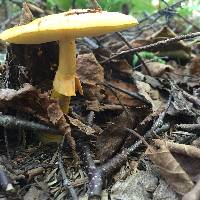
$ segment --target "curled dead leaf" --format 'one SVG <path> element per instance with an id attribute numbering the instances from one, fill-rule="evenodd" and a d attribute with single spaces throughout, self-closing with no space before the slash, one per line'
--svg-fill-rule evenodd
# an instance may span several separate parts
<path id="1" fill-rule="evenodd" d="M 172 66 L 157 62 L 150 62 L 145 64 L 147 65 L 149 72 L 150 70 L 150 72 L 152 76 L 156 76 L 160 77 L 161 76 L 166 72 L 172 72 L 174 69 Z"/>
<path id="2" fill-rule="evenodd" d="M 161 174 L 172 188 L 175 191 L 180 194 L 184 194 L 191 190 L 193 188 L 194 184 L 191 179 L 190 177 L 176 160 L 170 152 L 166 145 L 164 141 L 160 141 L 160 143 L 156 146 L 159 148 L 155 148 L 149 147 L 146 152 L 147 155 L 158 168 Z"/>

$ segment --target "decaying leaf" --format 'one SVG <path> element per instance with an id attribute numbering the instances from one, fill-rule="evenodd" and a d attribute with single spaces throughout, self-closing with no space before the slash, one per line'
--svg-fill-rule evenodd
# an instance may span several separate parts
<path id="1" fill-rule="evenodd" d="M 164 48 L 158 48 L 154 51 L 158 51 L 160 56 L 166 56 L 168 57 L 178 59 L 176 58 L 183 59 L 189 59 L 190 57 L 191 52 L 191 48 L 184 42 L 183 41 L 179 41 L 177 42 L 171 43 L 171 44 Z M 159 30 L 159 31 L 152 35 L 149 39 L 151 42 L 155 42 L 166 39 L 171 38 L 177 36 L 168 26 L 164 26 L 164 27 Z"/>
<path id="2" fill-rule="evenodd" d="M 136 81 L 136 83 L 138 90 L 139 94 L 143 95 L 149 102 L 151 102 L 152 107 L 152 111 L 155 111 L 162 107 L 164 107 L 162 99 L 158 91 L 154 89 L 147 83 L 140 81 Z"/>
<path id="3" fill-rule="evenodd" d="M 149 147 L 146 152 L 147 155 L 158 168 L 161 174 L 165 179 L 168 183 L 168 184 L 172 186 L 173 190 L 180 194 L 184 194 L 188 192 L 193 188 L 194 184 L 191 179 L 190 177 L 176 160 L 170 152 L 165 143 L 166 142 L 160 142 L 160 144 L 155 148 Z"/>
<path id="4" fill-rule="evenodd" d="M 86 102 L 86 109 L 89 110 L 99 112 L 100 110 L 101 105 L 100 104 L 98 100 L 88 101 L 86 100 L 85 104 Z"/>
<path id="5" fill-rule="evenodd" d="M 87 135 L 93 135 L 95 132 L 95 130 L 91 128 L 92 127 L 86 125 L 79 120 L 71 117 L 69 115 L 68 117 L 70 124 L 71 124 L 76 127 L 81 131 L 85 133 Z"/>
<path id="6" fill-rule="evenodd" d="M 124 132 L 124 128 L 132 128 L 134 123 L 127 114 L 128 113 L 124 112 L 112 121 L 114 122 L 109 126 L 101 133 L 97 139 L 96 146 L 98 152 L 97 154 L 101 162 L 103 162 L 114 155 L 122 146 L 123 142 L 127 135 L 125 131 Z"/>
<path id="7" fill-rule="evenodd" d="M 122 60 L 118 60 L 110 62 L 108 66 L 107 64 L 105 67 L 105 75 L 108 81 L 111 77 L 115 79 L 116 79 L 116 78 L 121 80 L 125 80 L 127 81 L 131 78 L 132 72 L 132 66 L 127 62 L 128 61 L 124 59 Z"/>
<path id="8" fill-rule="evenodd" d="M 63 117 L 63 113 L 62 110 L 61 110 L 59 105 L 55 103 L 53 103 L 49 105 L 47 109 L 47 112 L 50 120 L 53 124 L 57 124 L 62 117 Z"/>
<path id="9" fill-rule="evenodd" d="M 114 90 L 118 97 L 124 105 L 132 107 L 140 107 L 144 105 L 143 102 L 140 101 L 122 92 L 121 92 Z M 110 83 L 115 86 L 129 91 L 132 92 L 138 92 L 138 90 L 136 84 L 135 84 L 124 82 L 120 80 L 115 80 L 113 79 Z M 112 92 L 110 89 L 106 88 L 106 93 L 108 103 L 113 104 L 120 104 L 117 98 Z"/>
<path id="10" fill-rule="evenodd" d="M 20 113 L 26 113 L 30 114 L 38 119 L 47 123 L 49 122 L 49 119 L 47 113 L 47 108 L 50 103 L 54 100 L 50 100 L 48 94 L 46 93 L 42 94 L 34 87 L 29 84 L 25 84 L 24 87 L 18 90 L 10 89 L 1 89 L 0 92 L 0 109 L 3 110 L 6 108 L 10 108 L 10 109 L 18 111 Z"/>
<path id="11" fill-rule="evenodd" d="M 189 67 L 190 73 L 190 74 L 195 75 L 200 75 L 200 56 L 195 56 L 197 57 L 193 58 L 191 63 Z"/>
<path id="12" fill-rule="evenodd" d="M 100 102 L 104 97 L 104 96 L 101 91 L 102 89 L 103 91 L 103 87 L 102 85 L 98 85 L 96 84 L 104 82 L 104 72 L 103 68 L 98 62 L 95 57 L 92 53 L 88 53 L 90 54 L 82 54 L 78 56 L 77 61 L 77 73 L 83 85 L 84 95 L 89 100 L 94 100 L 98 99 Z"/>
<path id="13" fill-rule="evenodd" d="M 166 72 L 172 72 L 174 70 L 172 66 L 157 62 L 149 62 L 145 64 L 147 65 L 149 72 L 150 70 L 150 72 L 152 76 L 156 76 L 160 77 L 161 76 Z"/>
<path id="14" fill-rule="evenodd" d="M 29 114 L 38 119 L 47 123 L 53 123 L 53 124 L 58 126 L 58 127 L 66 137 L 71 148 L 72 148 L 74 154 L 75 156 L 75 142 L 71 135 L 71 130 L 70 126 L 67 122 L 61 109 L 57 101 L 50 98 L 48 94 L 46 93 L 42 94 L 34 87 L 29 84 L 25 84 L 23 88 L 19 89 L 18 91 L 11 89 L 1 89 L 0 92 L 0 109 L 2 110 L 6 108 L 10 108 L 14 110 L 18 111 L 18 113 L 25 113 Z M 47 135 L 47 139 L 48 141 L 48 137 Z"/>
<path id="15" fill-rule="evenodd" d="M 20 20 L 19 26 L 20 25 L 24 25 L 30 23 L 34 18 L 31 12 L 27 3 L 25 2 L 23 3 L 22 14 Z"/>
<path id="16" fill-rule="evenodd" d="M 68 142 L 70 147 L 71 147 L 74 158 L 77 159 L 76 148 L 75 140 L 74 139 L 71 135 L 71 128 L 69 124 L 67 122 L 63 112 L 62 111 L 58 103 L 58 102 L 54 103 L 51 103 L 48 107 L 47 109 L 48 115 L 52 122 L 59 127 L 59 128 L 65 136 Z"/>
<path id="17" fill-rule="evenodd" d="M 196 182 L 196 181 L 200 180 L 200 172 L 199 168 L 200 164 L 200 149 L 196 147 L 189 145 L 174 143 L 170 141 L 165 141 L 166 146 L 175 158 L 181 165 L 184 170 L 189 174 L 192 180 Z M 157 145 L 158 144 L 163 141 L 157 140 L 156 141 Z"/>
<path id="18" fill-rule="evenodd" d="M 200 198 L 200 180 L 199 180 L 192 190 L 187 193 L 183 196 L 182 200 L 199 200 Z"/>

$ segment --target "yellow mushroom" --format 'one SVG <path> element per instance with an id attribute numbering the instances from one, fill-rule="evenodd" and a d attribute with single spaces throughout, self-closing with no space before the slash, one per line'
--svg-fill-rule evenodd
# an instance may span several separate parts
<path id="1" fill-rule="evenodd" d="M 39 18 L 25 25 L 17 26 L 9 29 L 5 31 L 0 34 L 0 39 L 6 41 L 10 43 L 21 44 L 39 44 L 54 41 L 59 41 L 59 64 L 58 69 L 55 76 L 53 84 L 53 91 L 52 96 L 59 100 L 61 107 L 65 113 L 67 113 L 70 100 L 70 96 L 74 96 L 77 89 L 82 95 L 82 90 L 80 82 L 76 74 L 76 50 L 75 39 L 79 37 L 90 36 L 96 36 L 112 32 L 120 31 L 134 26 L 138 24 L 137 20 L 131 16 L 115 12 L 109 12 L 97 10 L 92 10 L 86 9 L 82 10 L 78 9 L 79 10 L 72 10 L 58 14 L 54 14 Z"/>

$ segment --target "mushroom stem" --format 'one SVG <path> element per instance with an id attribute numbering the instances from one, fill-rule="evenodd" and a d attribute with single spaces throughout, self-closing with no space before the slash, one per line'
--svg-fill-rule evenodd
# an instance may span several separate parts
<path id="1" fill-rule="evenodd" d="M 52 97 L 59 100 L 60 105 L 64 113 L 67 113 L 70 101 L 70 97 L 76 95 L 75 92 L 78 89 L 81 94 L 82 90 L 79 79 L 76 76 L 76 52 L 75 39 L 71 38 L 67 38 L 59 41 L 59 64 L 53 84 L 54 90 L 52 93 Z"/>

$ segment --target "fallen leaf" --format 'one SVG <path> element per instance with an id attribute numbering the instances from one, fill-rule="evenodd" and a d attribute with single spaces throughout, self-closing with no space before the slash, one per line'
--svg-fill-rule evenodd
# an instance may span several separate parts
<path id="1" fill-rule="evenodd" d="M 200 73 L 200 56 L 195 56 L 197 57 L 193 58 L 191 63 L 189 67 L 190 73 L 190 74 L 194 75 L 198 75 L 199 77 Z"/>
<path id="2" fill-rule="evenodd" d="M 151 146 L 147 149 L 146 153 L 151 160 L 158 168 L 161 174 L 172 188 L 173 188 L 173 190 L 180 194 L 184 194 L 191 190 L 193 188 L 194 184 L 191 179 L 190 177 L 176 160 L 170 152 L 166 145 L 164 141 L 160 141 L 159 145 L 156 142 L 156 148 L 152 148 Z"/>
<path id="3" fill-rule="evenodd" d="M 126 81 L 130 80 L 131 82 L 132 76 L 132 66 L 127 62 L 128 61 L 124 59 L 122 60 L 116 60 L 109 62 L 109 65 L 105 65 L 105 75 L 106 79 L 110 80 L 109 79 L 111 76 L 114 79 L 126 80 Z"/>
<path id="4" fill-rule="evenodd" d="M 172 72 L 174 69 L 172 66 L 157 62 L 150 62 L 146 63 L 147 67 L 150 72 L 152 76 L 157 77 L 155 76 L 159 77 L 161 76 L 166 72 Z"/>
<path id="5" fill-rule="evenodd" d="M 66 117 L 69 119 L 70 124 L 71 124 L 76 127 L 81 131 L 87 135 L 93 135 L 95 132 L 95 130 L 89 126 L 86 125 L 79 120 L 71 117 L 69 116 Z"/>
<path id="6" fill-rule="evenodd" d="M 47 113 L 47 108 L 50 103 L 54 100 L 50 100 L 48 94 L 46 93 L 42 94 L 34 87 L 29 84 L 24 84 L 24 87 L 18 90 L 10 89 L 1 89 L 0 92 L 0 109 L 3 110 L 9 108 L 17 111 L 20 113 L 26 113 L 30 114 L 38 119 L 47 123 L 49 122 L 49 119 Z"/>
<path id="7" fill-rule="evenodd" d="M 200 149 L 196 147 L 190 145 L 180 144 L 169 141 L 165 141 L 166 146 L 175 158 L 181 165 L 184 170 L 189 174 L 193 181 L 197 181 L 200 180 L 200 173 L 199 169 L 200 163 Z M 160 144 L 160 140 L 156 140 L 156 143 Z"/>
<path id="8" fill-rule="evenodd" d="M 101 92 L 105 89 L 104 88 L 102 85 L 98 85 L 96 84 L 104 82 L 104 70 L 103 68 L 98 62 L 92 52 L 88 54 L 82 54 L 78 56 L 77 61 L 77 73 L 79 77 L 83 87 L 84 95 L 88 100 L 96 100 L 101 101 L 104 97 L 103 93 Z"/>
<path id="9" fill-rule="evenodd" d="M 166 56 L 168 57 L 178 59 L 176 58 L 183 59 L 189 59 L 191 54 L 191 48 L 183 41 L 177 41 L 179 42 L 174 42 L 168 45 L 164 48 L 160 47 L 157 48 L 153 51 L 159 52 L 158 55 L 162 56 Z M 155 33 L 149 38 L 147 39 L 150 40 L 152 44 L 153 43 L 170 38 L 178 36 L 167 26 L 162 27 L 159 31 Z"/>
<path id="10" fill-rule="evenodd" d="M 192 190 L 187 193 L 183 196 L 182 200 L 199 200 L 200 198 L 200 180 L 199 180 Z"/>
<path id="11" fill-rule="evenodd" d="M 124 130 L 124 128 L 132 128 L 134 123 L 135 122 L 132 122 L 130 117 L 129 116 L 128 117 L 126 112 L 123 112 L 123 113 L 113 120 L 112 124 L 107 127 L 98 137 L 96 142 L 97 154 L 101 162 L 103 162 L 108 159 L 110 158 L 121 148 L 125 138 L 126 138 L 127 134 Z"/>
<path id="12" fill-rule="evenodd" d="M 134 107 L 141 107 L 145 104 L 144 103 L 122 92 L 117 91 L 113 89 L 113 90 L 117 95 L 122 103 L 123 104 L 127 106 Z M 110 84 L 114 85 L 119 88 L 121 88 L 127 90 L 131 92 L 138 92 L 138 90 L 136 84 L 135 84 L 124 82 L 120 80 L 113 79 L 113 80 L 108 83 L 112 83 Z M 105 95 L 106 93 L 108 103 L 112 104 L 116 104 L 116 105 L 120 104 L 116 96 L 112 93 L 110 89 L 106 88 L 106 90 Z"/>
<path id="13" fill-rule="evenodd" d="M 139 94 L 143 95 L 151 104 L 152 106 L 152 111 L 154 111 L 154 112 L 160 108 L 165 106 L 164 105 L 161 97 L 158 91 L 158 90 L 153 89 L 149 84 L 141 81 L 136 81 L 136 83 L 138 90 Z"/>

